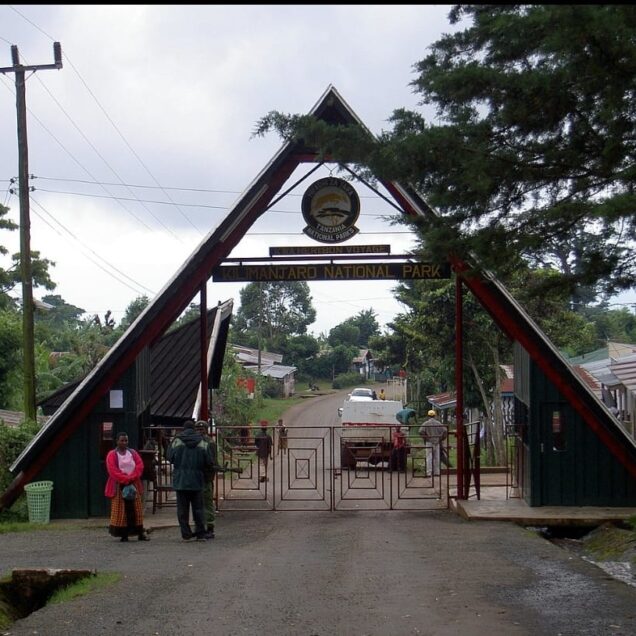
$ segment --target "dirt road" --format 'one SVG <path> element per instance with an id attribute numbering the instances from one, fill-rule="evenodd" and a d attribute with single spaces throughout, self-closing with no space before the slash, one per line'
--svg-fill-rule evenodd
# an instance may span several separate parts
<path id="1" fill-rule="evenodd" d="M 557 547 L 528 530 L 504 522 L 467 522 L 450 512 L 361 511 L 355 512 L 226 512 L 218 519 L 216 540 L 206 543 L 181 542 L 177 527 L 154 531 L 151 542 L 123 544 L 109 537 L 104 528 L 78 528 L 3 535 L 0 539 L 0 569 L 4 574 L 16 567 L 91 568 L 122 573 L 122 580 L 113 587 L 61 605 L 47 607 L 14 624 L 5 634 L 154 636 L 201 635 L 229 636 L 438 635 L 625 635 L 636 633 L 636 589 L 609 577 L 602 570 Z M 299 416 L 306 424 L 321 404 L 314 400 L 286 419 L 290 424 Z"/>

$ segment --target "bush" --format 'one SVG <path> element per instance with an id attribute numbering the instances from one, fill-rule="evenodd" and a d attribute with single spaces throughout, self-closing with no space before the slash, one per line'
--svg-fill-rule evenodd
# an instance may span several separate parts
<path id="1" fill-rule="evenodd" d="M 10 473 L 9 468 L 28 444 L 33 438 L 39 429 L 38 423 L 26 421 L 16 427 L 10 427 L 0 421 L 0 492 L 4 492 L 13 480 L 15 476 Z"/>
<path id="2" fill-rule="evenodd" d="M 16 427 L 9 427 L 0 420 L 0 493 L 4 492 L 12 482 L 15 476 L 8 469 L 32 439 L 39 429 L 39 425 L 31 421 L 27 421 Z M 3 511 L 0 515 L 0 521 L 15 521 L 26 520 L 28 516 L 26 498 L 23 494 L 13 505 L 10 510 Z"/>
<path id="3" fill-rule="evenodd" d="M 332 383 L 332 388 L 336 389 L 340 389 L 362 385 L 366 383 L 366 379 L 357 372 L 350 372 L 337 375 L 334 379 Z"/>
<path id="4" fill-rule="evenodd" d="M 282 387 L 279 382 L 274 379 L 275 378 L 266 377 L 262 385 L 262 396 L 265 398 L 269 398 L 273 399 L 282 397 Z"/>

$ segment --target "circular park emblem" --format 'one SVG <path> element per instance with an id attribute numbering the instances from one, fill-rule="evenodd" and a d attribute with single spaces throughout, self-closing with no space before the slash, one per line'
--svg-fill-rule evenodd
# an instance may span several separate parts
<path id="1" fill-rule="evenodd" d="M 339 243 L 345 241 L 355 235 L 359 230 L 353 226 L 359 217 L 360 209 L 359 198 L 354 188 L 346 181 L 333 177 L 327 177 L 314 182 L 306 191 L 302 200 L 302 213 L 307 225 L 303 230 L 305 234 L 317 241 L 325 243 Z"/>

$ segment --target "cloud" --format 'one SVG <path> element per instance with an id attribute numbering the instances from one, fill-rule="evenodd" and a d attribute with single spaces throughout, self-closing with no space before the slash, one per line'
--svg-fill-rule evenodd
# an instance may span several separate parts
<path id="1" fill-rule="evenodd" d="M 274 134 L 251 139 L 256 122 L 272 109 L 294 114 L 308 111 L 331 83 L 372 131 L 379 134 L 395 107 L 417 107 L 409 82 L 413 79 L 412 65 L 426 54 L 426 48 L 450 28 L 446 20 L 449 5 L 123 5 L 5 5 L 0 8 L 0 66 L 11 65 L 10 44 L 18 44 L 22 59 L 31 64 L 52 63 L 52 40 L 61 41 L 65 67 L 28 76 L 29 171 L 33 174 L 32 246 L 57 264 L 50 274 L 59 285 L 55 293 L 94 314 L 112 310 L 118 320 L 131 300 L 146 290 L 157 291 L 170 279 L 206 234 L 217 226 L 233 203 L 277 152 L 283 142 Z M 363 309 L 374 308 L 382 325 L 401 309 L 391 295 L 391 282 L 358 283 L 350 285 L 311 284 L 319 317 L 311 331 L 322 333 Z M 268 245 L 307 244 L 299 199 L 308 181 L 258 220 L 236 252 L 267 255 Z M 13 75 L 0 76 L 0 186 L 3 196 L 17 172 L 16 114 Z M 362 186 L 363 206 L 359 243 L 389 242 L 397 252 L 409 239 L 375 216 L 392 211 Z M 211 284 L 209 302 L 238 296 L 238 286 Z M 18 233 L 1 232 L 0 243 L 18 251 Z M 13 219 L 18 219 L 18 197 L 6 195 Z"/>

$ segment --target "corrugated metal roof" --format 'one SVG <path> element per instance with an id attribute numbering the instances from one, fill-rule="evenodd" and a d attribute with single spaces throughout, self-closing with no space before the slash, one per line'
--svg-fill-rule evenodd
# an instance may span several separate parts
<path id="1" fill-rule="evenodd" d="M 247 347 L 240 345 L 232 345 L 232 349 L 236 352 L 238 361 L 254 362 L 258 363 L 258 357 L 259 353 L 258 349 Z M 261 361 L 262 364 L 266 360 L 268 364 L 281 363 L 283 359 L 283 354 L 281 354 L 269 351 L 260 351 Z"/>
<path id="2" fill-rule="evenodd" d="M 629 391 L 636 392 L 636 355 L 622 358 L 612 363 L 611 368 L 613 373 Z"/>
<path id="3" fill-rule="evenodd" d="M 200 321 L 196 318 L 163 335 L 150 349 L 151 369 L 150 383 L 151 399 L 151 417 L 156 418 L 176 418 L 180 420 L 191 418 L 194 410 L 200 381 Z M 47 412 L 55 412 L 80 383 L 76 381 L 68 384 L 40 402 Z M 222 357 L 220 362 L 208 366 L 210 388 L 218 388 L 220 375 L 211 373 L 222 364 Z M 210 339 L 214 325 L 217 308 L 208 310 L 207 327 L 207 338 Z M 220 334 L 220 338 L 214 349 L 224 351 L 227 338 L 227 328 Z"/>
<path id="4" fill-rule="evenodd" d="M 577 374 L 586 384 L 594 393 L 598 398 L 602 400 L 602 394 L 601 385 L 597 378 L 588 371 L 587 369 L 580 365 L 576 365 L 574 369 Z"/>
<path id="5" fill-rule="evenodd" d="M 25 421 L 25 417 L 23 412 L 16 411 L 4 410 L 0 409 L 0 419 L 6 426 L 14 428 L 20 425 Z M 44 424 L 49 418 L 49 416 L 37 416 L 37 419 L 40 424 Z"/>
<path id="6" fill-rule="evenodd" d="M 440 409 L 447 409 L 452 408 L 456 406 L 456 392 L 444 392 L 440 393 L 426 396 L 428 401 L 434 406 Z"/>
<path id="7" fill-rule="evenodd" d="M 200 323 L 197 318 L 166 334 L 151 348 L 151 394 L 152 398 L 151 415 L 155 418 L 168 418 L 187 419 L 192 417 L 200 383 Z M 208 342 L 213 329 L 217 308 L 208 310 L 207 327 L 207 336 Z M 215 344 L 225 350 L 227 329 L 221 342 Z M 210 376 L 208 385 L 215 389 L 219 387 Z M 208 374 L 213 369 L 208 368 Z"/>
<path id="8" fill-rule="evenodd" d="M 297 368 L 293 366 L 289 366 L 274 364 L 276 365 L 267 365 L 265 366 L 261 365 L 260 374 L 277 379 L 282 379 L 295 372 Z M 245 368 L 256 373 L 258 372 L 258 365 L 245 365 Z"/>

